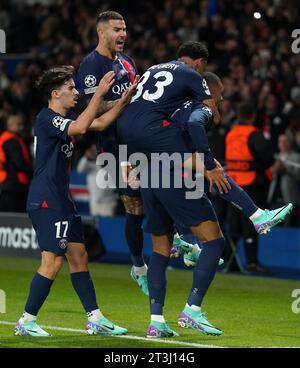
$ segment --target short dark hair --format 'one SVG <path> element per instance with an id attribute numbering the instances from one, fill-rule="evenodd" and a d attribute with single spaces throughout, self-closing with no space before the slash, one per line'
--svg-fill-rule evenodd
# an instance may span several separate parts
<path id="1" fill-rule="evenodd" d="M 106 12 L 101 12 L 97 17 L 96 25 L 98 26 L 99 23 L 107 22 L 110 20 L 124 20 L 123 16 L 119 13 L 114 11 L 104 11 Z"/>
<path id="2" fill-rule="evenodd" d="M 237 108 L 237 116 L 238 120 L 242 121 L 252 120 L 255 115 L 256 109 L 255 111 L 254 104 L 251 102 L 243 102 L 239 104 Z"/>
<path id="3" fill-rule="evenodd" d="M 208 59 L 209 53 L 207 48 L 203 43 L 195 41 L 187 41 L 180 46 L 177 52 L 177 58 L 180 58 L 186 56 L 192 58 L 193 60 L 201 58 Z"/>
<path id="4" fill-rule="evenodd" d="M 46 70 L 36 82 L 36 86 L 39 90 L 45 99 L 50 100 L 52 91 L 61 87 L 64 83 L 74 77 L 75 71 L 74 67 L 70 65 L 66 65 L 62 66 L 56 67 Z"/>
<path id="5" fill-rule="evenodd" d="M 214 87 L 212 86 L 218 85 L 222 83 L 221 79 L 214 73 L 210 72 L 204 72 L 203 75 L 207 83 L 209 88 Z"/>

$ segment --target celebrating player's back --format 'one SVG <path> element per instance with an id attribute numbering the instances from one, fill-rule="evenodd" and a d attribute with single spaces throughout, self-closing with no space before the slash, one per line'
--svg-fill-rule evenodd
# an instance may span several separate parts
<path id="1" fill-rule="evenodd" d="M 188 98 L 196 99 L 200 101 L 210 99 L 210 93 L 205 81 L 202 76 L 185 63 L 176 61 L 173 61 L 168 63 L 156 65 L 147 70 L 141 78 L 137 87 L 137 91 L 130 104 L 119 119 L 119 127 L 122 139 L 127 142 L 153 134 L 153 129 L 162 127 L 162 121 L 169 118 L 176 108 L 180 106 Z"/>

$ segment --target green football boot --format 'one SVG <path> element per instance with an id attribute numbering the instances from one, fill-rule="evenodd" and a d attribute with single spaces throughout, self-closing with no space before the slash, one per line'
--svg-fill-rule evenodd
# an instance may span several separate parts
<path id="1" fill-rule="evenodd" d="M 259 234 L 266 234 L 275 226 L 279 223 L 283 221 L 288 214 L 290 214 L 293 208 L 293 204 L 292 203 L 288 203 L 288 204 L 280 208 L 273 210 L 269 210 L 265 209 L 263 213 L 258 217 L 252 221 L 256 230 Z"/>
<path id="2" fill-rule="evenodd" d="M 190 328 L 199 332 L 206 335 L 213 335 L 215 336 L 223 334 L 221 330 L 215 327 L 208 321 L 204 312 L 197 312 L 188 307 L 185 307 L 183 311 L 180 315 L 178 319 L 178 325 L 183 328 Z"/>
<path id="3" fill-rule="evenodd" d="M 193 250 L 193 244 L 188 243 L 182 239 L 182 238 L 177 232 L 174 236 L 171 251 L 170 257 L 173 258 L 177 258 L 181 256 L 185 253 L 190 252 Z"/>
<path id="4" fill-rule="evenodd" d="M 50 334 L 45 331 L 37 324 L 35 320 L 25 323 L 20 323 L 22 322 L 18 321 L 15 327 L 15 335 L 27 336 L 42 337 L 47 337 L 51 336 Z"/>
<path id="5" fill-rule="evenodd" d="M 151 321 L 149 327 L 148 325 L 147 333 L 147 337 L 150 338 L 154 338 L 173 337 L 178 337 L 179 335 L 178 333 L 174 331 L 168 326 L 167 322 L 163 323 L 158 322 L 154 321 Z"/>
<path id="6" fill-rule="evenodd" d="M 123 328 L 114 324 L 110 321 L 104 317 L 95 322 L 88 321 L 86 327 L 86 333 L 90 335 L 95 335 L 99 334 L 115 336 L 123 335 L 127 334 L 128 330 L 125 328 Z"/>
<path id="7" fill-rule="evenodd" d="M 147 275 L 148 274 L 140 275 L 140 276 L 136 274 L 135 270 L 135 266 L 132 266 L 131 271 L 131 277 L 136 281 L 138 285 L 141 289 L 143 293 L 147 296 L 149 296 L 148 284 Z"/>

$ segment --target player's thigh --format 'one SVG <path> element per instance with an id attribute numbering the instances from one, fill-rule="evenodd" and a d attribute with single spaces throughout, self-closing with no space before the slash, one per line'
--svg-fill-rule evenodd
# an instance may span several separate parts
<path id="1" fill-rule="evenodd" d="M 67 235 L 70 223 L 70 217 L 67 215 L 59 211 L 47 208 L 45 209 L 40 209 L 28 211 L 29 216 L 32 222 L 33 228 L 35 229 L 38 243 L 39 247 L 42 252 L 50 252 L 60 256 L 64 255 L 66 253 L 68 244 Z"/>
<path id="2" fill-rule="evenodd" d="M 74 268 L 86 268 L 88 261 L 88 257 L 85 246 L 84 241 L 84 234 L 81 216 L 74 215 L 70 222 L 70 227 L 67 234 L 68 244 L 66 255 L 70 266 Z"/>
<path id="3" fill-rule="evenodd" d="M 57 273 L 61 268 L 63 264 L 64 260 L 64 256 L 61 256 L 48 251 L 42 251 L 41 256 L 41 267 L 44 269 L 53 270 Z"/>
<path id="4" fill-rule="evenodd" d="M 158 189 L 157 192 L 160 200 L 164 207 L 168 212 L 174 223 L 180 226 L 185 228 L 198 227 L 202 223 L 208 221 L 217 222 L 217 218 L 214 210 L 211 203 L 205 194 L 201 198 L 193 199 L 186 199 L 186 192 L 185 188 L 171 188 L 169 189 Z"/>

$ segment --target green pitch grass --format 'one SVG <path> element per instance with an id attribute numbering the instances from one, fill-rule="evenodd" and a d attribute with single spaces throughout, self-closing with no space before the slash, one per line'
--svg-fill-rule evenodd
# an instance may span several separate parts
<path id="1" fill-rule="evenodd" d="M 225 347 L 300 347 L 300 315 L 292 312 L 291 305 L 294 300 L 291 296 L 293 290 L 300 288 L 299 282 L 295 281 L 232 275 L 218 273 L 205 299 L 203 307 L 212 323 L 223 330 L 224 334 L 220 337 L 206 336 L 189 329 L 180 329 L 176 322 L 178 315 L 184 306 L 191 283 L 192 275 L 191 270 L 168 270 L 168 290 L 165 311 L 165 315 L 171 327 L 181 334 L 179 338 L 167 339 L 172 344 L 167 344 L 160 341 L 134 339 L 134 337 L 144 338 L 149 320 L 149 309 L 147 299 L 129 276 L 130 265 L 91 264 L 90 269 L 94 282 L 100 306 L 105 316 L 120 325 L 128 328 L 130 338 L 109 337 L 101 335 L 89 336 L 79 331 L 66 331 L 47 329 L 53 336 L 49 338 L 38 338 L 14 336 L 13 325 L 2 324 L 6 322 L 16 322 L 23 310 L 31 279 L 39 264 L 38 260 L 1 257 L 0 262 L 0 288 L 6 292 L 6 313 L 0 314 L 0 347 L 96 347 L 115 348 L 119 347 L 158 348 L 183 347 L 192 348 L 189 344 L 210 345 Z M 46 326 L 55 326 L 82 330 L 85 328 L 86 318 L 80 303 L 71 286 L 66 263 L 53 286 L 50 294 L 39 315 L 39 324 Z M 172 342 L 181 341 L 181 345 L 177 345 Z"/>

